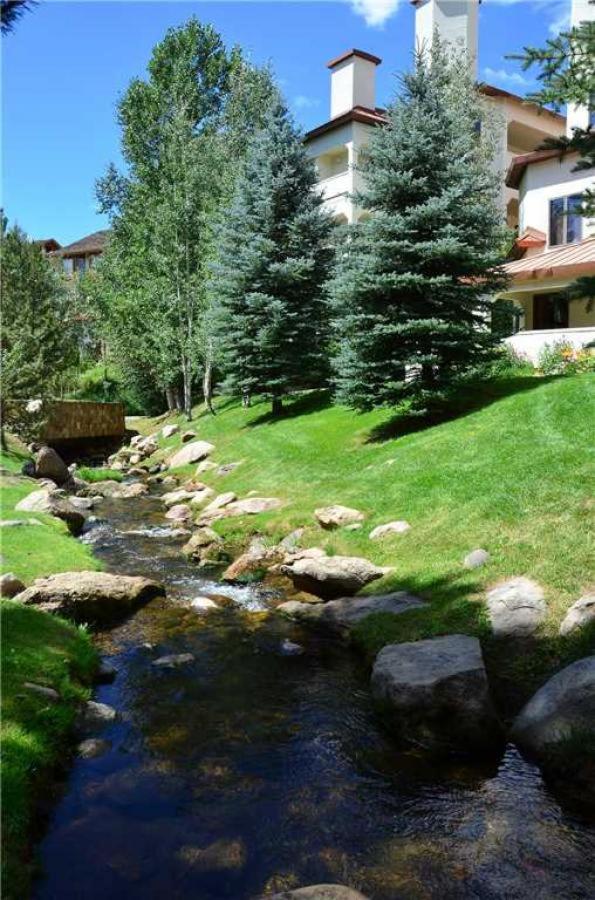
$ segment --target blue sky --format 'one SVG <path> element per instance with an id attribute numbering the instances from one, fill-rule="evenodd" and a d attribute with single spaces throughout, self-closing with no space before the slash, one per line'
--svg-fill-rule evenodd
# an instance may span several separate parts
<path id="1" fill-rule="evenodd" d="M 287 2 L 283 0 L 228 2 L 139 2 L 127 0 L 74 0 L 44 0 L 22 19 L 13 34 L 2 39 L 2 86 L 3 119 L 2 204 L 11 222 L 16 220 L 33 238 L 54 237 L 64 245 L 106 225 L 106 220 L 95 212 L 94 182 L 112 160 L 119 164 L 119 137 L 115 117 L 116 101 L 133 77 L 144 76 L 151 50 L 170 26 L 182 24 L 192 13 L 216 26 L 227 44 L 240 43 L 258 64 L 270 60 L 299 123 L 306 129 L 328 119 L 329 75 L 324 63 L 350 46 L 368 50 L 384 59 L 378 71 L 377 105 L 385 105 L 395 87 L 394 73 L 408 67 L 413 45 L 414 16 L 409 0 L 315 0 L 311 2 Z M 521 75 L 517 64 L 503 57 L 527 44 L 543 44 L 549 34 L 566 24 L 570 0 L 483 0 L 480 17 L 479 75 L 483 80 L 523 95 L 531 85 L 528 75 Z"/>

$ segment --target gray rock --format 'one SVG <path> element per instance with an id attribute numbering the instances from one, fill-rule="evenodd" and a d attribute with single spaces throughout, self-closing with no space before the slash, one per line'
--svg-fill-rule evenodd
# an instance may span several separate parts
<path id="1" fill-rule="evenodd" d="M 193 499 L 197 491 L 190 491 L 183 489 L 176 489 L 176 490 L 168 492 L 162 495 L 161 499 L 164 504 L 168 507 L 187 502 Z"/>
<path id="2" fill-rule="evenodd" d="M 241 461 L 237 461 L 239 462 L 235 462 L 224 464 L 218 467 L 216 474 L 219 476 L 223 476 L 230 473 L 236 469 L 240 464 L 241 466 Z"/>
<path id="3" fill-rule="evenodd" d="M 60 695 L 56 690 L 50 687 L 27 681 L 23 683 L 23 688 L 28 691 L 46 700 L 51 703 L 56 703 L 60 701 Z"/>
<path id="4" fill-rule="evenodd" d="M 542 588 L 536 583 L 527 578 L 519 577 L 506 580 L 489 591 L 487 595 L 488 612 L 494 635 L 501 636 L 523 637 L 532 634 L 544 619 L 547 611 Z"/>
<path id="5" fill-rule="evenodd" d="M 481 567 L 489 561 L 490 555 L 487 551 L 481 548 L 477 548 L 466 555 L 463 561 L 463 565 L 468 569 L 473 569 Z"/>
<path id="6" fill-rule="evenodd" d="M 113 682 L 117 676 L 117 672 L 116 668 L 104 660 L 101 660 L 99 667 L 96 674 L 96 683 L 108 684 Z"/>
<path id="7" fill-rule="evenodd" d="M 514 721 L 511 734 L 512 739 L 524 749 L 539 758 L 548 752 L 551 746 L 575 733 L 585 731 L 595 731 L 595 655 L 571 663 L 547 681 L 528 702 Z"/>
<path id="8" fill-rule="evenodd" d="M 345 886 L 334 884 L 319 884 L 296 889 L 290 890 L 260 898 L 260 900 L 367 900 L 367 898 L 357 890 Z"/>
<path id="9" fill-rule="evenodd" d="M 188 541 L 182 548 L 182 552 L 186 555 L 197 561 L 201 561 L 211 548 L 222 545 L 223 543 L 222 539 L 216 532 L 209 528 L 203 527 L 194 532 Z"/>
<path id="10" fill-rule="evenodd" d="M 400 534 L 405 533 L 411 529 L 410 524 L 404 520 L 399 520 L 387 523 L 383 525 L 379 525 L 370 532 L 369 539 L 374 540 L 380 539 L 395 534 Z"/>
<path id="11" fill-rule="evenodd" d="M 77 749 L 78 756 L 84 759 L 90 759 L 100 757 L 111 750 L 111 742 L 103 739 L 95 738 L 84 739 L 78 746 Z"/>
<path id="12" fill-rule="evenodd" d="M 102 624 L 109 624 L 123 618 L 130 612 L 157 596 L 165 593 L 163 586 L 159 583 L 143 577 L 117 575 L 101 572 L 82 571 L 56 574 L 36 581 L 16 597 L 20 602 L 37 606 L 45 611 L 61 615 L 81 623 Z"/>
<path id="13" fill-rule="evenodd" d="M 194 598 L 190 601 L 193 608 L 199 612 L 208 612 L 220 608 L 218 604 L 210 598 L 201 596 L 199 596 Z"/>
<path id="14" fill-rule="evenodd" d="M 88 497 L 83 497 L 73 496 L 68 500 L 75 508 L 86 511 L 92 509 L 94 505 L 94 500 Z"/>
<path id="15" fill-rule="evenodd" d="M 375 661 L 371 683 L 372 692 L 383 713 L 387 725 L 397 730 L 406 741 L 437 751 L 451 751 L 472 752 L 476 750 L 493 751 L 500 748 L 499 728 L 490 697 L 487 678 L 479 642 L 476 638 L 463 635 L 449 635 L 432 639 L 388 645 L 381 650 Z"/>
<path id="16" fill-rule="evenodd" d="M 88 700 L 81 710 L 77 719 L 77 726 L 79 730 L 84 733 L 88 733 L 112 723 L 119 717 L 116 710 L 106 704 Z"/>
<path id="17" fill-rule="evenodd" d="M 55 482 L 59 487 L 70 480 L 71 476 L 67 466 L 58 454 L 53 448 L 46 446 L 42 446 L 36 454 L 35 459 L 35 477 L 40 478 L 48 478 Z"/>
<path id="18" fill-rule="evenodd" d="M 186 430 L 188 431 L 183 432 L 181 436 L 181 440 L 183 444 L 184 444 L 192 440 L 196 437 L 196 432 L 190 430 Z"/>
<path id="19" fill-rule="evenodd" d="M 0 576 L 0 596 L 7 598 L 11 598 L 25 590 L 25 584 L 13 573 L 9 572 Z"/>
<path id="20" fill-rule="evenodd" d="M 171 654 L 160 657 L 152 662 L 153 667 L 164 668 L 172 669 L 182 665 L 188 664 L 194 661 L 195 657 L 192 653 L 182 653 L 180 654 Z"/>
<path id="21" fill-rule="evenodd" d="M 65 521 L 72 534 L 79 535 L 85 523 L 85 516 L 67 500 L 59 496 L 53 496 L 54 492 L 47 489 L 42 489 L 33 492 L 21 500 L 15 507 L 15 511 L 36 512 L 50 515 Z"/>
<path id="22" fill-rule="evenodd" d="M 192 511 L 189 505 L 183 503 L 181 504 L 176 504 L 170 507 L 166 513 L 165 518 L 182 523 L 191 521 L 193 517 Z"/>
<path id="23" fill-rule="evenodd" d="M 308 624 L 312 624 L 340 632 L 350 629 L 371 614 L 381 612 L 400 614 L 415 609 L 425 608 L 427 604 L 420 599 L 405 592 L 395 592 L 390 594 L 365 597 L 351 597 L 332 600 L 325 603 L 305 603 L 297 601 L 289 601 L 278 606 L 276 610 L 292 619 Z"/>
<path id="24" fill-rule="evenodd" d="M 319 550 L 317 555 L 305 554 L 295 555 L 278 568 L 280 573 L 290 578 L 296 588 L 326 599 L 330 599 L 355 594 L 369 583 L 389 573 L 392 569 L 379 567 L 365 559 L 357 557 L 327 556 Z"/>
<path id="25" fill-rule="evenodd" d="M 305 652 L 303 646 L 288 639 L 284 639 L 281 643 L 280 647 L 280 651 L 282 655 L 289 656 L 294 656 L 301 655 Z"/>
<path id="26" fill-rule="evenodd" d="M 564 636 L 582 628 L 595 621 L 595 594 L 591 593 L 582 597 L 571 606 L 561 624 L 559 631 L 560 635 Z"/>
<path id="27" fill-rule="evenodd" d="M 198 462 L 210 455 L 215 448 L 213 445 L 205 441 L 192 441 L 194 442 L 188 443 L 171 456 L 168 461 L 170 468 L 175 468 Z"/>
<path id="28" fill-rule="evenodd" d="M 299 548 L 299 543 L 305 531 L 305 528 L 297 528 L 280 541 L 279 546 L 282 550 L 288 553 L 295 553 Z"/>
<path id="29" fill-rule="evenodd" d="M 180 429 L 178 424 L 170 424 L 164 426 L 161 430 L 162 436 L 167 439 L 177 433 Z"/>
<path id="30" fill-rule="evenodd" d="M 362 521 L 365 517 L 363 513 L 356 509 L 336 504 L 327 507 L 316 509 L 314 515 L 319 524 L 326 529 L 332 529 L 343 526 Z"/>

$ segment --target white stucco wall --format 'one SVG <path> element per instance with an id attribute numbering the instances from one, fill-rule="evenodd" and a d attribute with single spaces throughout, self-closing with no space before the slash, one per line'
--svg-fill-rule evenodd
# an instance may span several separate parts
<path id="1" fill-rule="evenodd" d="M 355 106 L 361 106 L 371 109 L 375 109 L 375 63 L 357 56 L 352 56 L 335 66 L 331 71 L 331 103 L 330 116 L 333 118 L 351 109 Z"/>
<path id="2" fill-rule="evenodd" d="M 572 172 L 576 164 L 577 155 L 527 165 L 521 185 L 520 194 L 519 227 L 521 232 L 530 226 L 546 233 L 549 241 L 549 200 L 583 192 L 589 187 L 595 187 L 595 171 L 580 172 Z M 595 235 L 595 219 L 583 218 L 583 238 Z"/>
<path id="3" fill-rule="evenodd" d="M 436 28 L 442 41 L 452 45 L 459 50 L 466 49 L 469 53 L 473 63 L 473 72 L 477 67 L 478 21 L 478 13 L 479 5 L 478 0 L 419 0 L 415 7 L 415 45 L 417 49 L 430 48 Z"/>

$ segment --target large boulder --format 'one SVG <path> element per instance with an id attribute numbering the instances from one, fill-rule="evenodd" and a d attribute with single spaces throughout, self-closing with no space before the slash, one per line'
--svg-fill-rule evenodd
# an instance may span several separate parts
<path id="1" fill-rule="evenodd" d="M 365 896 L 355 889 L 341 885 L 335 884 L 320 884 L 289 890 L 260 898 L 260 900 L 368 900 Z"/>
<path id="2" fill-rule="evenodd" d="M 538 627 L 545 618 L 547 611 L 542 588 L 536 582 L 524 577 L 518 577 L 506 580 L 497 585 L 488 592 L 487 597 L 488 613 L 494 635 L 498 637 L 523 637 L 531 635 Z"/>
<path id="3" fill-rule="evenodd" d="M 149 489 L 147 484 L 141 482 L 125 483 L 112 480 L 107 480 L 92 484 L 86 492 L 105 497 L 110 497 L 116 499 L 133 499 L 142 496 L 147 493 Z"/>
<path id="4" fill-rule="evenodd" d="M 561 624 L 559 631 L 560 635 L 565 636 L 586 626 L 595 621 L 595 594 L 591 593 L 582 597 L 571 606 Z"/>
<path id="5" fill-rule="evenodd" d="M 15 507 L 16 511 L 43 513 L 64 520 L 72 534 L 79 535 L 85 523 L 85 516 L 66 499 L 47 489 L 40 489 L 31 493 L 21 500 Z"/>
<path id="6" fill-rule="evenodd" d="M 336 504 L 327 507 L 316 509 L 314 515 L 319 524 L 324 528 L 331 529 L 363 521 L 365 517 L 363 513 L 356 509 Z"/>
<path id="7" fill-rule="evenodd" d="M 299 622 L 319 626 L 340 633 L 347 631 L 371 614 L 381 612 L 399 614 L 428 606 L 422 600 L 406 592 L 395 592 L 390 594 L 365 597 L 344 598 L 318 603 L 307 603 L 296 601 L 289 601 L 278 605 L 277 611 Z"/>
<path id="8" fill-rule="evenodd" d="M 205 441 L 192 441 L 181 448 L 169 458 L 168 463 L 171 469 L 199 462 L 209 456 L 215 448 L 213 445 Z"/>
<path id="9" fill-rule="evenodd" d="M 514 721 L 511 733 L 512 739 L 523 749 L 540 760 L 546 759 L 553 747 L 560 742 L 588 731 L 595 735 L 595 655 L 571 663 L 551 678 L 538 690 L 521 711 Z"/>
<path id="10" fill-rule="evenodd" d="M 280 573 L 290 578 L 296 588 L 328 600 L 355 594 L 369 583 L 389 573 L 391 569 L 377 566 L 364 558 L 340 556 L 328 556 L 321 551 L 315 555 L 308 553 L 291 554 L 279 568 Z"/>
<path id="11" fill-rule="evenodd" d="M 49 478 L 59 486 L 69 482 L 72 476 L 63 460 L 53 448 L 46 446 L 42 446 L 37 452 L 35 456 L 35 477 L 40 478 Z"/>
<path id="12" fill-rule="evenodd" d="M 84 571 L 62 573 L 38 579 L 15 598 L 26 605 L 34 605 L 48 612 L 59 614 L 78 622 L 99 625 L 110 624 L 125 617 L 128 613 L 157 596 L 165 594 L 165 588 L 159 583 L 144 577 L 118 575 L 101 572 Z"/>
<path id="13" fill-rule="evenodd" d="M 449 635 L 426 640 L 388 645 L 381 650 L 375 661 L 371 683 L 372 693 L 381 710 L 387 725 L 396 730 L 406 741 L 436 751 L 451 751 L 472 752 L 476 750 L 493 751 L 501 747 L 499 727 L 490 697 L 487 678 L 479 642 L 476 638 L 463 635 Z"/>

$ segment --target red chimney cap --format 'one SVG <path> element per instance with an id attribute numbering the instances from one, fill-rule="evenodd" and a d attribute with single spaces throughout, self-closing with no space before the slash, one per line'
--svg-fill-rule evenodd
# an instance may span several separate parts
<path id="1" fill-rule="evenodd" d="M 350 49 L 333 59 L 327 63 L 327 68 L 331 69 L 353 56 L 356 56 L 371 62 L 377 65 L 382 62 L 381 58 L 367 52 L 356 49 Z"/>

